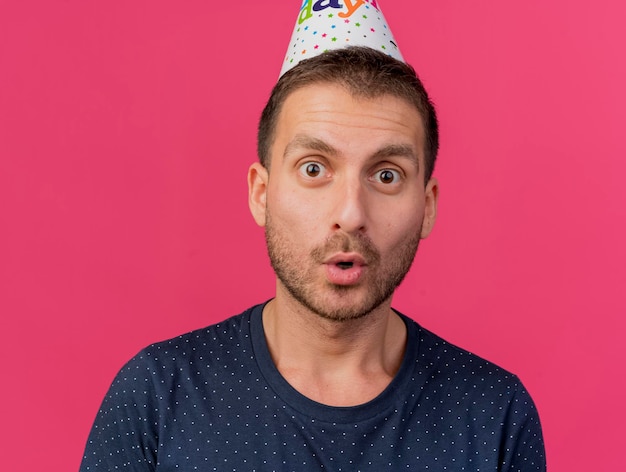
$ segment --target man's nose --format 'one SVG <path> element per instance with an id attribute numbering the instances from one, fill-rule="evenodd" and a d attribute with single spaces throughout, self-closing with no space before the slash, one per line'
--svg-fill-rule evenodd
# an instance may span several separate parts
<path id="1" fill-rule="evenodd" d="M 338 182 L 334 198 L 333 230 L 341 230 L 347 233 L 364 232 L 366 228 L 367 214 L 368 210 L 367 205 L 367 191 L 359 179 L 353 179 L 353 181 Z"/>

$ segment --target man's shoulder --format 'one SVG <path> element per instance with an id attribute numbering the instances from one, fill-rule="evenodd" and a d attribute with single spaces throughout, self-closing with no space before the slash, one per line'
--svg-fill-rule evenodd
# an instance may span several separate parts
<path id="1" fill-rule="evenodd" d="M 408 323 L 413 323 L 418 341 L 418 347 L 416 355 L 416 361 L 422 371 L 430 376 L 439 380 L 443 379 L 458 385 L 466 385 L 474 389 L 481 385 L 487 389 L 513 392 L 523 387 L 517 375 L 500 366 L 492 361 L 486 359 L 445 339 L 439 335 L 425 328 L 412 319 L 405 316 Z"/>
<path id="2" fill-rule="evenodd" d="M 201 357 L 219 358 L 222 353 L 227 353 L 234 349 L 241 348 L 246 349 L 241 343 L 247 343 L 250 336 L 249 322 L 252 312 L 261 305 L 255 305 L 236 315 L 231 316 L 219 322 L 164 340 L 151 344 L 141 350 L 131 362 L 139 360 L 145 362 L 156 361 L 163 365 L 184 362 L 190 359 Z"/>

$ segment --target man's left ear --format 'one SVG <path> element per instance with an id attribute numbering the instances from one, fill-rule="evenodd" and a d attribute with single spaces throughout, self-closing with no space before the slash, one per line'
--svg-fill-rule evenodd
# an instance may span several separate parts
<path id="1" fill-rule="evenodd" d="M 425 192 L 425 200 L 424 217 L 422 225 L 421 236 L 422 239 L 428 237 L 434 227 L 437 214 L 437 205 L 439 189 L 437 179 L 431 178 L 426 185 Z"/>

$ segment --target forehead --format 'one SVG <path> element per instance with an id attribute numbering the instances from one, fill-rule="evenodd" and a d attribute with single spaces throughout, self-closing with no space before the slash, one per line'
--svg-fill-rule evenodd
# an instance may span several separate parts
<path id="1" fill-rule="evenodd" d="M 345 87 L 334 83 L 317 83 L 297 88 L 287 96 L 277 117 L 273 154 L 279 153 L 297 136 L 297 143 L 306 143 L 302 136 L 309 137 L 336 145 L 344 144 L 351 146 L 359 145 L 364 146 L 369 143 L 373 146 L 382 141 L 388 141 L 383 144 L 413 145 L 418 155 L 422 156 L 425 142 L 423 120 L 416 106 L 408 100 L 389 94 L 370 96 L 353 93 Z"/>
<path id="2" fill-rule="evenodd" d="M 302 85 L 297 86 L 286 92 L 278 111 L 278 116 L 287 107 L 293 106 L 294 101 L 300 102 L 304 99 L 310 99 L 313 103 L 320 97 L 324 97 L 328 95 L 347 97 L 356 102 L 377 102 L 382 108 L 387 104 L 392 104 L 401 103 L 407 108 L 411 108 L 418 116 L 420 123 L 422 122 L 422 112 L 418 105 L 411 100 L 411 98 L 403 96 L 400 92 L 396 93 L 392 91 L 380 91 L 374 87 L 370 88 L 366 86 L 351 84 L 347 84 L 340 81 L 325 80 L 321 80 Z"/>

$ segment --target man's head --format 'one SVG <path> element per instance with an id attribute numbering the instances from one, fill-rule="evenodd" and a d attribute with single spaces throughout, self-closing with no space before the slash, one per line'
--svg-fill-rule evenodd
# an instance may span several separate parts
<path id="1" fill-rule="evenodd" d="M 271 148 L 274 141 L 277 121 L 286 98 L 295 91 L 306 86 L 316 84 L 336 84 L 343 87 L 356 98 L 373 98 L 389 95 L 405 100 L 417 109 L 421 118 L 425 136 L 424 151 L 425 183 L 429 180 L 434 169 L 439 143 L 438 124 L 435 110 L 424 87 L 411 66 L 392 58 L 385 54 L 366 47 L 349 47 L 326 52 L 318 56 L 303 61 L 282 76 L 274 88 L 267 104 L 261 116 L 258 132 L 257 150 L 260 161 L 264 167 L 269 168 L 271 159 Z"/>
<path id="2" fill-rule="evenodd" d="M 427 237 L 434 225 L 438 190 L 436 179 L 430 177 L 433 160 L 425 158 L 427 151 L 434 158 L 436 150 L 436 121 L 426 95 L 416 92 L 416 78 L 407 67 L 369 50 L 352 49 L 319 56 L 285 74 L 276 89 L 263 116 L 259 141 L 263 163 L 253 163 L 248 174 L 250 208 L 257 223 L 265 228 L 270 259 L 277 276 L 277 300 L 289 300 L 296 309 L 304 308 L 325 318 L 339 321 L 358 318 L 390 304 L 392 295 L 410 268 L 420 239 Z M 435 130 L 429 134 L 424 128 Z M 393 80 L 396 75 L 404 80 Z"/>

